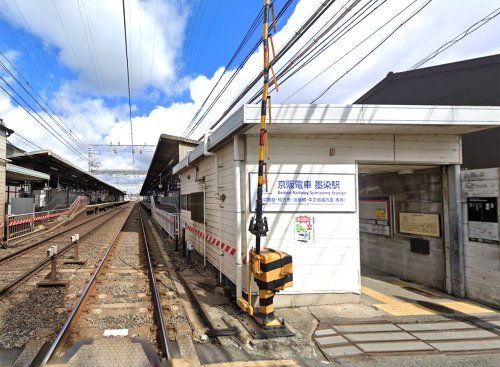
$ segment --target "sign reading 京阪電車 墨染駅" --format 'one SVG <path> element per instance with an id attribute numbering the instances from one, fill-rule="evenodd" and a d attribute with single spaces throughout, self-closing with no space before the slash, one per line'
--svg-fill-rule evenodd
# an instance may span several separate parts
<path id="1" fill-rule="evenodd" d="M 263 201 L 263 210 L 266 212 L 356 212 L 356 182 L 355 175 L 351 174 L 328 174 L 324 173 L 316 174 L 312 173 L 308 174 L 268 173 L 267 177 L 268 181 L 268 188 L 267 193 L 264 186 Z M 250 185 L 250 199 L 251 211 L 255 211 L 255 207 L 257 187 L 257 173 L 249 173 Z"/>

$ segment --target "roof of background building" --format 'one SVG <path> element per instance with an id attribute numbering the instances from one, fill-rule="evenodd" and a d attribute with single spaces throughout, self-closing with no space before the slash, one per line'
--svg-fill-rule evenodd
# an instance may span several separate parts
<path id="1" fill-rule="evenodd" d="M 493 55 L 484 57 L 402 72 L 390 72 L 385 78 L 354 102 L 355 104 L 428 105 L 483 106 L 500 106 L 500 55 Z"/>
<path id="2" fill-rule="evenodd" d="M 15 153 L 7 158 L 16 165 L 48 174 L 50 174 L 52 180 L 59 179 L 61 183 L 86 190 L 107 190 L 114 194 L 123 195 L 124 193 L 115 187 L 103 181 L 61 157 L 49 150 L 42 150 L 33 152 Z"/>
<path id="3" fill-rule="evenodd" d="M 194 147 L 200 142 L 193 140 L 165 134 L 161 134 L 159 138 L 158 143 L 141 190 L 140 195 L 146 195 L 148 190 L 152 188 L 152 187 L 163 173 L 166 173 L 164 178 L 166 179 L 171 172 L 171 168 L 179 162 L 179 145 L 181 142 Z"/>
<path id="4" fill-rule="evenodd" d="M 489 56 L 398 73 L 391 73 L 357 100 L 355 104 L 425 105 L 474 106 L 500 106 L 500 54 Z M 500 128 L 484 131 L 474 132 L 463 136 L 462 142 L 463 156 L 463 167 L 470 169 L 500 167 L 500 154 L 498 154 L 498 145 L 500 141 Z"/>

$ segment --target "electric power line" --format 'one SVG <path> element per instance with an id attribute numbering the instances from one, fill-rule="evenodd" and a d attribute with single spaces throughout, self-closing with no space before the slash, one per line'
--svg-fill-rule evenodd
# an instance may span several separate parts
<path id="1" fill-rule="evenodd" d="M 364 5 L 348 18 L 344 22 L 334 29 L 335 26 L 341 22 L 343 18 L 351 12 L 360 1 L 359 0 L 350 4 L 350 6 L 346 7 L 349 1 L 334 14 L 330 18 L 321 29 L 320 29 L 312 36 L 310 41 L 300 48 L 278 71 L 271 81 L 270 91 L 272 92 L 275 87 L 275 78 L 282 85 L 293 76 L 318 57 L 346 35 L 387 1 L 388 0 L 384 0 L 377 5 L 377 0 L 371 0 Z M 262 89 L 252 96 L 248 103 L 253 103 L 258 99 Z"/>
<path id="2" fill-rule="evenodd" d="M 430 4 L 433 0 L 429 0 L 417 10 L 391 32 L 380 42 L 365 55 L 359 60 L 351 67 L 332 83 L 315 98 L 313 99 L 311 103 L 315 103 L 322 97 L 336 84 L 348 74 L 356 67 L 378 49 L 400 29 L 418 14 Z"/>
<path id="3" fill-rule="evenodd" d="M 275 58 L 269 63 L 271 68 L 284 54 L 290 50 L 311 27 L 330 7 L 334 4 L 335 0 L 326 0 L 318 8 L 294 34 L 291 38 L 277 54 Z M 212 129 L 220 123 L 224 119 L 249 91 L 253 88 L 263 75 L 263 71 L 261 71 L 242 91 L 229 105 L 220 117 L 211 125 L 210 129 Z"/>
<path id="4" fill-rule="evenodd" d="M 262 17 L 263 11 L 262 7 L 251 25 L 247 31 L 245 35 L 225 67 L 223 72 L 216 82 L 207 96 L 200 107 L 192 118 L 191 122 L 186 128 L 183 134 L 184 136 L 190 131 L 192 126 L 194 125 L 197 118 L 205 106 L 212 94 L 215 90 L 229 69 L 252 35 L 255 31 L 259 21 Z M 257 47 L 260 42 L 260 39 L 257 43 Z"/>
<path id="5" fill-rule="evenodd" d="M 409 8 L 419 0 L 415 0 L 408 5 L 394 16 L 361 41 L 348 51 L 338 58 L 332 63 L 298 89 L 283 100 L 282 103 L 287 102 L 291 98 L 304 89 L 326 72 L 347 56 L 352 52 L 362 45 L 395 19 L 398 17 Z M 296 72 L 296 71 L 292 73 L 292 77 Z M 285 80 L 291 77 L 289 75 Z M 283 81 L 280 82 L 283 83 Z"/>
<path id="6" fill-rule="evenodd" d="M 498 8 L 490 13 L 485 17 L 472 25 L 463 32 L 456 36 L 451 40 L 441 46 L 436 50 L 423 59 L 417 63 L 411 68 L 408 70 L 414 70 L 419 68 L 428 62 L 432 59 L 448 49 L 474 32 L 495 18 L 500 14 L 500 8 Z"/>
<path id="7" fill-rule="evenodd" d="M 251 57 L 261 44 L 261 39 L 258 39 L 254 46 L 247 54 L 243 61 L 238 66 L 224 86 L 213 100 L 201 117 L 195 122 L 194 121 L 220 81 L 229 68 L 230 67 L 226 67 L 223 73 L 200 108 L 188 127 L 182 136 L 190 136 L 207 116 L 219 99 L 239 73 L 250 57 Z M 253 33 L 259 21 L 262 17 L 263 11 L 263 7 L 260 11 L 240 45 L 230 61 L 231 64 L 239 52 L 240 52 L 242 47 L 246 44 Z M 294 0 L 288 0 L 282 8 L 276 17 L 276 23 L 283 15 Z M 253 81 L 253 85 L 258 82 L 263 73 L 261 72 L 260 76 Z M 226 109 L 226 113 L 217 121 L 221 121 L 227 114 L 228 112 Z M 334 0 L 330 0 L 330 5 L 333 4 Z M 240 100 L 244 95 L 239 98 Z"/>

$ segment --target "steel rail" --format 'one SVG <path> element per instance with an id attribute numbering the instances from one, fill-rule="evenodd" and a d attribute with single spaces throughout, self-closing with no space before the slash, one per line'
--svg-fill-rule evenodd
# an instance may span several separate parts
<path id="1" fill-rule="evenodd" d="M 50 347 L 41 363 L 42 366 L 46 364 L 52 357 L 57 349 L 64 344 L 64 342 L 69 334 L 73 322 L 77 319 L 78 313 L 81 309 L 81 307 L 88 297 L 94 285 L 96 279 L 108 258 L 109 255 L 115 246 L 121 233 L 126 224 L 127 220 L 125 220 L 117 233 L 111 243 L 96 269 L 95 270 L 81 295 L 72 310 L 69 316 Z M 132 212 L 128 215 L 130 216 Z"/>
<path id="2" fill-rule="evenodd" d="M 50 258 L 46 258 L 28 271 L 5 286 L 0 289 L 0 299 L 2 299 L 19 286 L 34 275 L 43 268 L 49 264 L 51 260 Z M 100 228 L 104 225 L 110 220 L 125 210 L 125 207 L 120 211 L 118 211 L 98 225 L 87 233 L 80 237 L 80 241 L 84 238 L 91 234 L 96 230 Z M 73 247 L 76 243 L 72 242 L 60 250 L 56 256 L 57 259 L 68 250 Z"/>
<path id="3" fill-rule="evenodd" d="M 150 283 L 152 290 L 153 297 L 155 309 L 157 316 L 157 326 L 159 326 L 158 335 L 161 347 L 164 355 L 167 361 L 171 359 L 171 355 L 169 349 L 167 335 L 167 330 L 165 326 L 161 302 L 156 279 L 154 272 L 149 246 L 146 235 L 146 232 L 142 215 L 142 211 L 139 206 L 139 213 L 145 247 L 147 256 L 148 264 L 148 271 L 150 278 Z"/>
<path id="4" fill-rule="evenodd" d="M 57 237 L 65 234 L 73 230 L 78 227 L 86 224 L 103 216 L 108 213 L 103 213 L 99 215 L 91 218 L 79 224 L 77 224 L 61 232 L 55 234 L 45 239 L 40 240 L 20 250 L 0 258 L 0 265 L 19 256 L 40 245 Z"/>

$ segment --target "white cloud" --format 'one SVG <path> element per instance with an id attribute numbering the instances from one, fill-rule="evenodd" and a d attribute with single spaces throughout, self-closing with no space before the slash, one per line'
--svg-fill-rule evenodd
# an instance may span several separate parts
<path id="1" fill-rule="evenodd" d="M 103 95 L 122 96 L 127 94 L 124 34 L 121 1 L 80 0 L 76 1 L 56 1 L 44 0 L 29 0 L 23 1 L 5 0 L 6 6 L 0 7 L 0 15 L 10 22 L 40 38 L 46 47 L 54 47 L 59 50 L 59 57 L 61 62 L 80 76 L 75 86 L 79 91 L 97 96 L 99 87 L 96 77 L 102 82 L 100 88 Z M 176 85 L 177 64 L 187 15 L 182 11 L 185 1 L 163 0 L 158 2 L 158 12 L 156 12 L 156 1 L 131 0 L 126 2 L 126 16 L 129 41 L 129 61 L 131 68 L 131 81 L 133 90 L 138 91 L 150 85 L 170 94 L 172 85 Z M 58 11 L 62 21 L 59 20 Z"/>
<path id="2" fill-rule="evenodd" d="M 350 103 L 383 78 L 388 72 L 405 70 L 445 42 L 493 10 L 490 0 L 478 0 L 473 3 L 465 0 L 459 0 L 451 8 L 447 2 L 434 1 L 422 12 L 329 92 L 320 102 L 327 103 Z M 153 85 L 166 92 L 169 88 L 178 92 L 188 88 L 191 101 L 173 103 L 167 106 L 156 106 L 149 113 L 133 118 L 135 144 L 156 144 L 160 133 L 181 135 L 224 70 L 220 67 L 212 76 L 200 75 L 194 78 L 176 75 L 185 18 L 179 8 L 183 5 L 170 1 L 162 1 L 158 17 L 161 37 L 157 36 Z M 99 98 L 74 94 L 74 87 L 66 81 L 54 99 L 65 121 L 69 121 L 80 139 L 89 143 L 130 143 L 130 130 L 127 105 L 105 106 Z M 116 94 L 125 92 L 123 49 L 120 2 L 99 2 L 85 1 L 94 32 L 94 38 L 102 67 L 108 74 L 104 84 Z M 407 1 L 388 1 L 357 27 L 281 87 L 279 93 L 273 93 L 273 102 L 278 103 L 316 75 L 333 61 L 411 2 Z M 49 45 L 59 47 L 62 62 L 81 74 L 80 79 L 93 78 L 92 61 L 87 57 L 80 71 L 62 33 L 51 3 L 47 3 L 46 9 L 40 10 L 39 1 L 22 1 L 23 11 L 29 18 L 30 28 Z M 500 48 L 494 40 L 500 19 L 493 21 L 433 61 L 429 65 L 498 53 Z M 369 42 L 323 75 L 288 102 L 308 103 L 366 53 L 406 17 L 402 15 Z M 258 50 L 251 58 L 191 138 L 198 138 L 218 118 L 236 96 L 256 75 L 262 68 L 262 49 Z M 6 98 L 0 96 L 0 114 L 9 126 L 45 146 L 51 147 L 68 157 L 75 157 L 53 138 L 49 136 L 21 110 L 12 106 Z M 301 0 L 287 23 L 273 39 L 278 51 L 324 0 Z M 143 2 L 142 33 L 142 75 L 148 75 L 151 55 L 154 9 L 154 1 Z M 65 20 L 73 24 L 72 29 L 80 27 L 72 37 L 72 43 L 78 46 L 78 53 L 84 55 L 88 53 L 76 2 L 57 2 Z M 133 10 L 131 23 L 133 84 L 138 88 L 139 43 L 138 0 L 131 0 Z M 276 67 L 276 72 L 340 7 L 350 1 L 336 3 L 287 55 Z M 131 157 L 110 155 L 102 156 L 103 168 L 131 168 Z M 150 155 L 145 154 L 136 156 L 137 168 L 147 168 Z M 228 70 L 209 103 L 235 71 Z M 420 0 L 406 16 L 425 1 Z M 75 159 L 82 167 L 86 167 L 86 162 Z M 148 83 L 142 78 L 142 87 Z"/>

